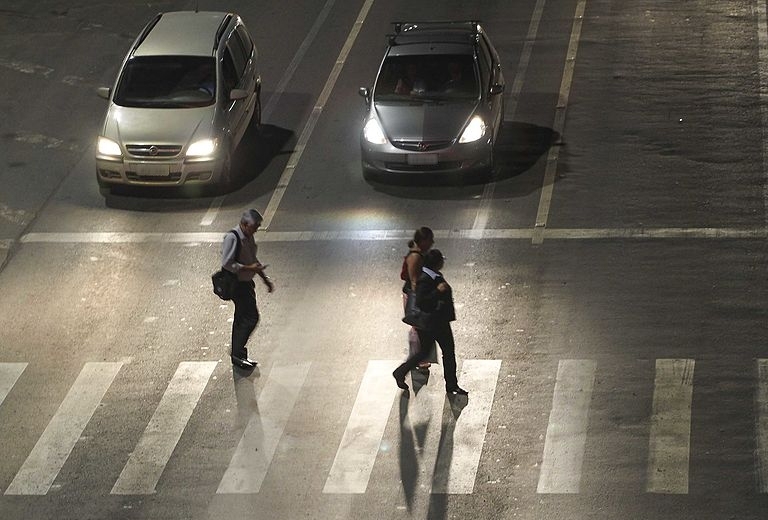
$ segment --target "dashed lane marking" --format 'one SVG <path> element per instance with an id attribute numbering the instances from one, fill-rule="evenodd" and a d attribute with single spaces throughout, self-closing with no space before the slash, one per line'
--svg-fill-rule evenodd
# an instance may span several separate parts
<path id="1" fill-rule="evenodd" d="M 559 93 L 559 99 L 554 118 L 553 131 L 558 135 L 562 136 L 564 131 L 566 113 L 581 30 L 586 0 L 579 0 L 574 17 L 574 21 Z M 547 159 L 544 177 L 532 240 L 533 244 L 541 244 L 546 237 L 544 231 L 547 225 L 560 149 L 559 145 L 552 145 L 550 149 Z"/>

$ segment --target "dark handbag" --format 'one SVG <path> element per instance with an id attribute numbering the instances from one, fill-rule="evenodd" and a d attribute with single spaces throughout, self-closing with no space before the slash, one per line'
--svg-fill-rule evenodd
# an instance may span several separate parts
<path id="1" fill-rule="evenodd" d="M 414 291 L 408 291 L 407 294 L 404 317 L 402 319 L 403 322 L 407 324 L 415 327 L 418 329 L 425 329 L 429 327 L 429 321 L 432 314 L 424 312 L 416 305 L 416 295 Z"/>
<path id="2" fill-rule="evenodd" d="M 236 274 L 223 268 L 222 268 L 211 276 L 213 287 L 213 291 L 220 299 L 227 301 L 232 300 L 235 294 L 238 282 L 238 278 Z M 240 239 L 236 232 L 233 229 L 232 233 L 235 234 L 236 240 L 235 260 L 238 260 L 240 249 Z"/>

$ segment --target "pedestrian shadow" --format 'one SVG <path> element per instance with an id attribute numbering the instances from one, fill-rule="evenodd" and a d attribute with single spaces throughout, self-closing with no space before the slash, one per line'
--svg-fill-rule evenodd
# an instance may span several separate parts
<path id="1" fill-rule="evenodd" d="M 237 411 L 236 430 L 241 433 L 246 427 L 252 416 L 258 416 L 259 410 L 256 395 L 255 383 L 256 379 L 260 377 L 260 372 L 258 366 L 251 370 L 245 370 L 233 365 L 233 382 L 237 407 Z"/>
<path id="2" fill-rule="evenodd" d="M 468 404 L 468 396 L 454 395 L 449 395 L 443 411 L 443 416 L 440 440 L 433 476 L 432 486 L 433 492 L 430 496 L 429 508 L 427 514 L 427 520 L 442 520 L 447 518 L 448 492 L 447 485 L 454 453 L 454 436 L 456 423 L 463 410 Z M 433 491 L 437 488 L 437 492 Z"/>
<path id="3" fill-rule="evenodd" d="M 413 424 L 408 413 L 409 407 L 414 405 L 415 399 L 411 400 L 409 392 L 402 392 L 399 403 L 400 444 L 399 461 L 402 486 L 408 512 L 413 512 L 418 487 L 421 465 L 430 462 L 424 460 L 424 454 L 427 449 L 427 439 L 430 425 L 434 418 L 430 416 L 427 420 Z M 449 396 L 443 403 L 441 429 L 437 453 L 432 474 L 432 487 L 445 488 L 445 483 L 440 479 L 447 478 L 453 456 L 453 441 L 456 422 L 468 400 L 466 396 Z M 445 500 L 446 494 L 443 492 L 429 497 L 429 518 L 444 519 L 447 510 Z M 428 372 L 412 371 L 411 378 L 414 397 L 427 387 L 430 376 Z"/>

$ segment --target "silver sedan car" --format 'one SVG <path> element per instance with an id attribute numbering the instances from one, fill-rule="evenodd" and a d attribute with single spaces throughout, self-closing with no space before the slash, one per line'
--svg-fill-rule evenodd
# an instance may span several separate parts
<path id="1" fill-rule="evenodd" d="M 361 134 L 362 168 L 366 179 L 398 175 L 416 175 L 424 173 L 482 175 L 494 171 L 494 149 L 504 117 L 504 79 L 498 55 L 480 24 L 473 21 L 395 23 L 395 33 L 389 36 L 389 42 L 373 88 L 361 88 L 360 93 L 366 100 L 367 110 Z"/>
<path id="2" fill-rule="evenodd" d="M 183 11 L 159 14 L 144 28 L 131 47 L 123 63 L 113 88 L 103 87 L 98 93 L 110 101 L 97 143 L 96 158 L 96 176 L 103 195 L 119 185 L 146 186 L 214 186 L 223 189 L 231 182 L 231 157 L 252 119 L 260 123 L 260 78 L 258 73 L 256 48 L 240 17 L 232 13 Z"/>

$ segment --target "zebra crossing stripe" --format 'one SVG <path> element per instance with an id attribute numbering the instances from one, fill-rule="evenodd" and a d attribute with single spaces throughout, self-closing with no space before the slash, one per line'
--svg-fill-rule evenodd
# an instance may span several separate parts
<path id="1" fill-rule="evenodd" d="M 274 367 L 270 372 L 269 377 L 258 399 L 258 408 L 253 411 L 229 465 L 220 482 L 217 493 L 258 493 L 268 470 L 286 424 L 291 414 L 310 367 L 310 362 L 286 366 Z"/>
<path id="2" fill-rule="evenodd" d="M 0 363 L 0 405 L 1 405 L 24 370 L 26 369 L 27 363 Z"/>
<path id="3" fill-rule="evenodd" d="M 113 487 L 110 493 L 120 495 L 138 495 L 154 493 L 156 485 L 185 427 L 205 388 L 217 362 L 181 362 L 178 367 L 137 445 Z"/>
<path id="4" fill-rule="evenodd" d="M 399 361 L 383 360 L 371 360 L 368 364 L 360 386 L 358 394 L 322 493 L 365 493 L 395 396 L 399 391 L 392 376 L 392 371 L 399 365 Z"/>
<path id="5" fill-rule="evenodd" d="M 546 434 L 542 464 L 537 489 L 537 493 L 578 493 L 579 490 L 588 422 L 588 415 L 594 382 L 596 362 L 588 360 L 560 360 L 554 390 L 552 408 Z"/>
<path id="6" fill-rule="evenodd" d="M 757 359 L 758 383 L 756 400 L 757 414 L 757 438 L 756 461 L 759 493 L 768 493 L 768 359 Z"/>
<path id="7" fill-rule="evenodd" d="M 649 444 L 649 459 L 648 463 L 646 491 L 650 493 L 683 494 L 688 492 L 688 478 L 689 468 L 691 409 L 693 386 L 694 359 L 657 359 Z"/>
<path id="8" fill-rule="evenodd" d="M 473 491 L 498 377 L 502 360 L 465 360 L 459 378 L 460 384 L 470 392 L 468 402 L 458 416 L 452 430 L 448 429 L 448 436 L 444 431 L 433 478 L 432 494 L 471 494 Z"/>
<path id="9" fill-rule="evenodd" d="M 122 363 L 91 362 L 86 363 L 55 414 L 6 491 L 5 495 L 43 495 L 47 493 L 96 409 L 121 367 Z"/>

